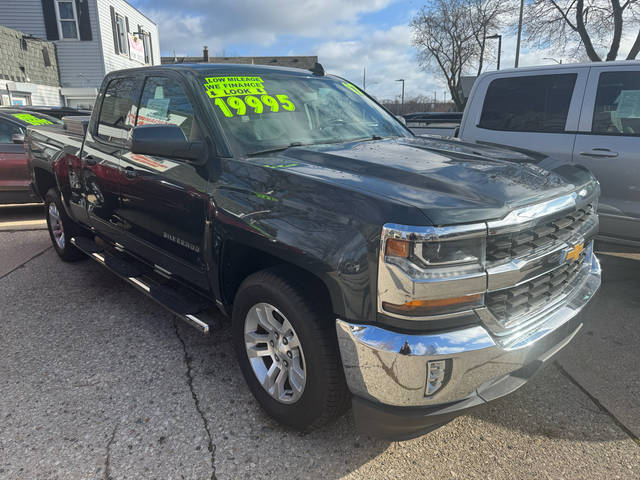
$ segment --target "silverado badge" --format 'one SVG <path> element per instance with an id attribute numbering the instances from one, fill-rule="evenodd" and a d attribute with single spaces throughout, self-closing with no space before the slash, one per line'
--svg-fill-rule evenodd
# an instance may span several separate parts
<path id="1" fill-rule="evenodd" d="M 584 249 L 584 243 L 582 242 L 570 247 L 563 250 L 562 260 L 561 263 L 568 262 L 573 262 L 578 260 L 581 254 Z"/>

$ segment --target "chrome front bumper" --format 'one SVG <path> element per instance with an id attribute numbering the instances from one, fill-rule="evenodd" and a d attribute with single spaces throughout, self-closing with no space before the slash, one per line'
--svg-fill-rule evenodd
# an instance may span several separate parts
<path id="1" fill-rule="evenodd" d="M 348 385 L 355 397 L 375 405 L 405 408 L 414 407 L 429 407 L 427 415 L 434 415 L 486 402 L 514 390 L 525 383 L 529 376 L 520 373 L 530 370 L 530 366 L 539 366 L 569 342 L 583 325 L 580 313 L 597 291 L 601 282 L 600 264 L 593 254 L 590 265 L 585 265 L 586 271 L 573 293 L 554 309 L 545 312 L 546 320 L 536 323 L 536 328 L 508 346 L 481 324 L 453 331 L 424 334 L 397 333 L 376 326 L 350 323 L 337 319 L 336 326 L 343 366 Z M 427 378 L 429 365 L 439 365 L 446 369 L 440 388 L 430 396 L 427 391 Z M 459 407 L 451 407 L 454 402 Z"/>

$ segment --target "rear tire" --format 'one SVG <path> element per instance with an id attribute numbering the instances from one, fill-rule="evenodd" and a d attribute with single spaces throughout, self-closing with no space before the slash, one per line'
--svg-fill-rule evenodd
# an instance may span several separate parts
<path id="1" fill-rule="evenodd" d="M 307 281 L 296 281 L 296 276 L 283 269 L 274 268 L 252 274 L 240 286 L 235 298 L 232 318 L 233 340 L 240 367 L 250 390 L 266 412 L 278 422 L 299 430 L 308 431 L 323 425 L 347 410 L 350 398 L 339 355 L 334 321 L 326 302 L 320 302 L 316 290 L 314 295 Z"/>
<path id="2" fill-rule="evenodd" d="M 48 229 L 53 246 L 60 258 L 65 261 L 75 261 L 87 257 L 71 243 L 71 238 L 77 235 L 80 231 L 78 226 L 69 218 L 63 205 L 58 192 L 52 188 L 46 192 L 45 199 L 46 217 Z"/>

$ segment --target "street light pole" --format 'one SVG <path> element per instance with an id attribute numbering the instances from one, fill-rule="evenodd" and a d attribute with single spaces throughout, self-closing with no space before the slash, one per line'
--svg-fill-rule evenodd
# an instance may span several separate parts
<path id="1" fill-rule="evenodd" d="M 519 64 L 519 59 L 521 39 L 522 29 L 523 18 L 524 0 L 520 1 L 519 17 L 517 35 L 517 41 L 515 57 L 515 68 L 518 68 Z"/>
<path id="2" fill-rule="evenodd" d="M 497 66 L 497 70 L 500 70 L 501 50 L 501 43 L 502 35 L 498 34 L 496 34 L 489 36 L 485 37 L 485 39 L 498 39 L 498 47 Z"/>
<path id="3" fill-rule="evenodd" d="M 399 79 L 395 81 L 402 82 L 402 88 L 401 101 L 400 114 L 404 113 L 404 101 L 405 83 L 405 79 Z"/>

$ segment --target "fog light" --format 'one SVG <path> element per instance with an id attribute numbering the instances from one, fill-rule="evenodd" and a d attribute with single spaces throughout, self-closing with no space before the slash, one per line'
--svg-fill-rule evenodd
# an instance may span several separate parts
<path id="1" fill-rule="evenodd" d="M 425 396 L 430 396 L 434 394 L 444 386 L 448 380 L 451 360 L 447 359 L 448 360 L 435 360 L 427 362 L 427 372 L 426 379 Z"/>

